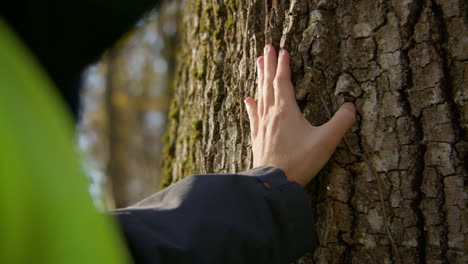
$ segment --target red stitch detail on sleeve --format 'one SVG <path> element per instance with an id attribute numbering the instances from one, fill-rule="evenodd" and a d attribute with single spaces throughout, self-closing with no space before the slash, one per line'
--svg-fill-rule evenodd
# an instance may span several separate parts
<path id="1" fill-rule="evenodd" d="M 270 185 L 268 183 L 264 182 L 263 181 L 263 185 L 268 189 L 271 189 Z"/>

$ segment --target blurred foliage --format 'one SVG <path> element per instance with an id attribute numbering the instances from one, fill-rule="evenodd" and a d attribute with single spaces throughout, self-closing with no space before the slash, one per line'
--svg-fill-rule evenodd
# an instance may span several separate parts
<path id="1" fill-rule="evenodd" d="M 0 263 L 125 263 L 128 257 L 112 220 L 96 211 L 87 191 L 87 181 L 80 168 L 77 156 L 73 149 L 73 134 L 68 114 L 51 87 L 51 82 L 47 79 L 22 45 L 11 33 L 4 21 L 0 19 L 0 181 L 0 252 Z"/>
<path id="2" fill-rule="evenodd" d="M 77 119 L 79 103 L 78 96 L 81 70 L 87 65 L 98 59 L 106 49 L 120 39 L 122 35 L 131 30 L 140 17 L 149 10 L 159 6 L 167 0 L 140 0 L 136 1 L 120 0 L 82 0 L 73 2 L 60 0 L 17 0 L 13 1 L 0 1 L 0 14 L 18 35 L 26 46 L 30 49 L 49 76 L 55 83 L 61 94 L 67 101 L 67 105 L 72 109 Z"/>

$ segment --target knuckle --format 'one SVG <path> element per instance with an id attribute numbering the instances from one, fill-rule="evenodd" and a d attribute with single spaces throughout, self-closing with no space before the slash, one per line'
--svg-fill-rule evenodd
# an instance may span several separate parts
<path id="1" fill-rule="evenodd" d="M 287 84 L 287 83 L 291 81 L 289 79 L 282 75 L 277 75 L 274 80 L 273 82 L 276 87 L 283 86 Z"/>
<path id="2" fill-rule="evenodd" d="M 281 81 L 278 76 L 273 80 L 273 83 L 274 87 L 279 87 L 281 83 Z"/>
<path id="3" fill-rule="evenodd" d="M 276 115 L 281 117 L 285 115 L 285 114 L 288 109 L 288 108 L 284 101 L 281 100 L 277 102 L 275 106 L 275 113 Z"/>
<path id="4" fill-rule="evenodd" d="M 276 78 L 278 82 L 282 82 L 288 79 L 286 77 L 284 74 L 285 73 L 280 71 L 276 76 Z"/>
<path id="5" fill-rule="evenodd" d="M 264 124 L 270 128 L 277 127 L 279 120 L 281 119 L 277 111 L 271 111 L 265 116 L 264 121 L 265 121 Z"/>
<path id="6" fill-rule="evenodd" d="M 279 103 L 278 101 L 278 105 L 274 108 L 276 108 L 276 114 L 279 118 L 283 118 L 286 114 L 287 109 L 285 104 L 283 104 L 285 103 L 280 101 Z"/>

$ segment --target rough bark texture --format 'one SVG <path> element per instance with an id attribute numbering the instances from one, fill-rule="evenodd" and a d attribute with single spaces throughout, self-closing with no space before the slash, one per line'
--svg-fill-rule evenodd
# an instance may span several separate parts
<path id="1" fill-rule="evenodd" d="M 468 105 L 467 83 L 468 69 L 467 8 L 464 0 L 425 0 L 297 1 L 275 0 L 255 1 L 187 0 L 184 10 L 174 92 L 175 98 L 171 106 L 169 128 L 166 140 L 163 187 L 194 173 L 217 172 L 239 172 L 252 167 L 248 120 L 243 104 L 243 98 L 256 95 L 256 78 L 255 61 L 267 43 L 289 50 L 292 57 L 292 69 L 297 101 L 304 114 L 312 124 L 319 125 L 326 121 L 343 101 L 354 101 L 358 109 L 358 121 L 327 166 L 307 188 L 315 209 L 320 244 L 314 252 L 298 261 L 302 263 L 462 263 L 466 260 L 466 239 L 467 235 L 466 204 Z"/>

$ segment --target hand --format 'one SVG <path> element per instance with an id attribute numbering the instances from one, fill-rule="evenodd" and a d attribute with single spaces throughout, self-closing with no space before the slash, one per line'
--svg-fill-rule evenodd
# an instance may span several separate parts
<path id="1" fill-rule="evenodd" d="M 251 96 L 245 99 L 246 106 L 250 122 L 253 153 L 253 167 L 264 166 L 272 166 L 282 169 L 289 178 L 304 186 L 311 181 L 328 160 L 345 134 L 352 126 L 355 121 L 355 106 L 351 103 L 345 103 L 326 124 L 315 128 L 305 119 L 296 103 L 294 89 L 290 77 L 290 58 L 287 50 L 281 50 L 278 60 L 275 49 L 272 45 L 266 45 L 263 56 L 259 57 L 257 61 L 258 73 L 258 104 Z"/>

